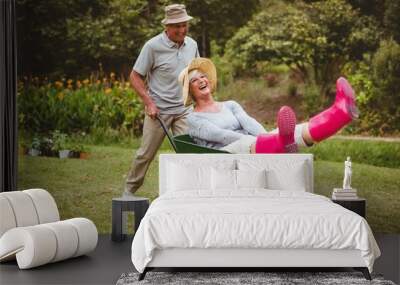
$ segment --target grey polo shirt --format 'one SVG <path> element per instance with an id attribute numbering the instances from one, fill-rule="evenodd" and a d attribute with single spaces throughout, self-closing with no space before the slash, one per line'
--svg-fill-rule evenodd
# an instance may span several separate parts
<path id="1" fill-rule="evenodd" d="M 186 109 L 183 104 L 182 93 L 182 88 L 178 81 L 178 77 L 181 71 L 190 63 L 192 59 L 199 56 L 197 44 L 191 37 L 185 37 L 184 43 L 180 47 L 174 42 L 169 39 L 165 32 L 162 32 L 145 43 L 134 65 L 133 70 L 147 78 L 147 83 L 149 90 L 149 94 L 162 114 L 178 114 L 183 113 Z"/>

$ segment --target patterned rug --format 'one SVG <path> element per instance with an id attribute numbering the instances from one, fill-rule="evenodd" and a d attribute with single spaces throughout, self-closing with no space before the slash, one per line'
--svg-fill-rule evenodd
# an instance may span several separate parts
<path id="1" fill-rule="evenodd" d="M 177 285 L 195 284 L 232 285 L 263 284 L 272 285 L 294 285 L 303 284 L 352 285 L 365 284 L 372 285 L 396 285 L 392 281 L 384 280 L 382 276 L 378 275 L 372 275 L 373 281 L 366 280 L 361 272 L 148 272 L 144 280 L 138 281 L 139 273 L 132 273 L 122 274 L 115 285 L 137 285 L 153 284 L 162 285 L 166 284 Z"/>

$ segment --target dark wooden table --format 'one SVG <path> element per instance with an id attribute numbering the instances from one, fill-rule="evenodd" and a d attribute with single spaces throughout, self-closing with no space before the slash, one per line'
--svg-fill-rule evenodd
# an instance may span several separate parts
<path id="1" fill-rule="evenodd" d="M 332 199 L 333 202 L 338 204 L 345 208 L 354 212 L 365 218 L 366 216 L 366 199 L 362 198 L 358 198 L 350 200 L 340 199 Z"/>

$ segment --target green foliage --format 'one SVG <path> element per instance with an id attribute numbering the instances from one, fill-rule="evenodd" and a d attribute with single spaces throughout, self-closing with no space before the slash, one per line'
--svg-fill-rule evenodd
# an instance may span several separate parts
<path id="1" fill-rule="evenodd" d="M 79 69 L 82 64 L 82 60 L 92 68 L 89 72 L 100 62 L 104 64 L 106 68 L 128 69 L 132 65 L 132 61 L 138 54 L 145 41 L 162 30 L 161 26 L 147 20 L 144 12 L 148 1 L 142 0 L 109 0 L 107 6 L 101 15 L 95 15 L 91 9 L 86 14 L 75 17 L 68 18 L 66 24 L 67 33 L 65 39 L 69 46 L 68 52 L 70 55 L 68 59 L 68 63 L 72 69 Z M 153 21 L 160 20 L 161 12 L 154 16 Z"/>
<path id="2" fill-rule="evenodd" d="M 321 99 L 319 88 L 314 85 L 311 84 L 306 86 L 304 91 L 303 102 L 303 106 L 305 110 L 306 110 L 308 114 L 315 114 L 316 111 L 321 109 L 321 107 L 323 103 Z"/>
<path id="3" fill-rule="evenodd" d="M 76 75 L 86 75 L 97 68 L 98 64 L 102 63 L 105 70 L 116 70 L 127 75 L 143 44 L 150 38 L 163 30 L 161 22 L 164 16 L 164 7 L 173 2 L 168 0 L 97 0 L 93 1 L 71 0 L 17 0 L 18 22 L 19 64 L 19 74 L 30 75 L 51 76 L 57 78 L 65 74 L 69 76 Z M 190 27 L 192 37 L 197 40 L 202 56 L 210 56 L 211 40 L 216 41 L 222 48 L 221 53 L 226 41 L 250 18 L 258 6 L 260 0 L 250 0 L 246 1 L 238 0 L 231 1 L 213 0 L 198 1 L 194 0 L 184 0 L 189 14 L 193 16 Z"/>
<path id="4" fill-rule="evenodd" d="M 145 41 L 163 29 L 160 23 L 164 10 L 146 0 L 100 0 L 92 1 L 70 0 L 17 0 L 18 22 L 18 41 L 20 50 L 19 57 L 20 65 L 19 74 L 51 75 L 55 78 L 64 75 L 88 74 L 97 67 L 101 62 L 106 70 L 127 71 L 132 66 L 133 60 L 138 54 Z M 163 1 L 159 1 L 162 6 Z"/>
<path id="5" fill-rule="evenodd" d="M 385 8 L 384 17 L 384 23 L 385 29 L 389 36 L 393 37 L 394 40 L 398 43 L 400 43 L 400 23 L 399 19 L 400 11 L 400 0 L 385 0 L 384 4 Z"/>
<path id="6" fill-rule="evenodd" d="M 34 136 L 31 142 L 30 147 L 30 148 L 38 150 L 40 150 L 41 142 L 39 137 L 35 136 L 35 138 Z"/>
<path id="7" fill-rule="evenodd" d="M 210 57 L 212 49 L 211 44 L 212 39 L 215 43 L 221 47 L 224 47 L 226 42 L 230 39 L 237 30 L 248 21 L 259 6 L 259 0 L 233 0 L 229 1 L 219 0 L 204 0 L 200 1 L 196 0 L 185 0 L 182 2 L 186 5 L 188 13 L 195 18 L 191 22 L 191 33 L 198 43 L 200 52 L 203 57 Z"/>
<path id="8" fill-rule="evenodd" d="M 363 140 L 337 139 L 330 139 L 308 148 L 303 149 L 300 151 L 314 154 L 314 160 L 335 161 L 340 162 L 344 161 L 347 156 L 351 157 L 352 161 L 359 163 L 367 164 L 377 166 L 393 168 L 400 168 L 400 142 L 373 141 Z"/>
<path id="9" fill-rule="evenodd" d="M 372 110 L 372 106 L 380 119 L 382 132 L 391 132 L 400 130 L 400 52 L 400 45 L 393 41 L 384 41 L 379 49 L 373 57 L 373 81 L 376 89 L 376 93 L 370 104 Z"/>
<path id="10" fill-rule="evenodd" d="M 217 70 L 218 80 L 218 86 L 221 87 L 226 85 L 233 81 L 233 72 L 231 64 L 229 63 L 225 57 L 221 56 L 220 55 L 222 49 L 214 40 L 211 44 L 211 51 L 212 55 L 211 59 L 215 65 Z"/>
<path id="11" fill-rule="evenodd" d="M 400 45 L 392 40 L 388 41 L 383 41 L 377 52 L 371 57 L 365 57 L 362 62 L 354 63 L 350 63 L 346 65 L 346 72 L 351 83 L 356 91 L 357 97 L 357 103 L 360 110 L 360 116 L 355 125 L 356 132 L 367 132 L 374 135 L 394 134 L 399 133 L 400 127 L 400 80 L 399 76 L 400 72 Z"/>
<path id="12" fill-rule="evenodd" d="M 120 82 L 115 79 L 115 75 L 111 73 L 111 79 L 105 78 L 101 81 L 92 76 L 91 80 L 78 81 L 68 80 L 44 83 L 36 82 L 20 82 L 17 100 L 19 109 L 19 127 L 28 134 L 37 133 L 45 134 L 57 130 L 67 134 L 78 133 L 89 133 L 94 130 L 101 130 L 101 132 L 107 132 L 107 130 L 115 130 L 116 134 L 127 133 L 133 133 L 140 136 L 143 123 L 144 113 L 142 104 L 127 82 Z"/>
<path id="13" fill-rule="evenodd" d="M 59 151 L 67 149 L 67 143 L 68 135 L 59 131 L 60 130 L 55 130 L 52 134 L 52 140 L 53 144 L 51 148 L 54 151 Z"/>
<path id="14" fill-rule="evenodd" d="M 376 24 L 372 18 L 361 15 L 343 0 L 331 0 L 327 1 L 318 1 L 308 4 L 291 5 L 287 4 L 273 4 L 256 15 L 245 27 L 241 28 L 227 44 L 227 55 L 233 63 L 237 74 L 250 73 L 255 70 L 256 63 L 262 61 L 285 64 L 302 75 L 306 81 L 314 80 L 323 95 L 327 95 L 331 85 L 338 76 L 345 62 L 359 58 L 362 53 L 376 48 L 379 34 Z"/>

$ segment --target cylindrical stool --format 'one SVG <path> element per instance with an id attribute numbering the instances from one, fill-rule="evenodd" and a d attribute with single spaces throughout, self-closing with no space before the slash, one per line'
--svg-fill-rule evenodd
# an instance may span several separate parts
<path id="1" fill-rule="evenodd" d="M 130 211 L 134 211 L 135 221 L 135 234 L 139 226 L 140 222 L 144 216 L 149 206 L 149 199 L 142 197 L 136 197 L 125 197 L 113 198 L 112 203 L 112 233 L 111 237 L 112 241 L 122 241 L 126 238 L 126 234 L 124 234 L 123 229 L 126 225 L 126 220 L 124 212 Z"/>

